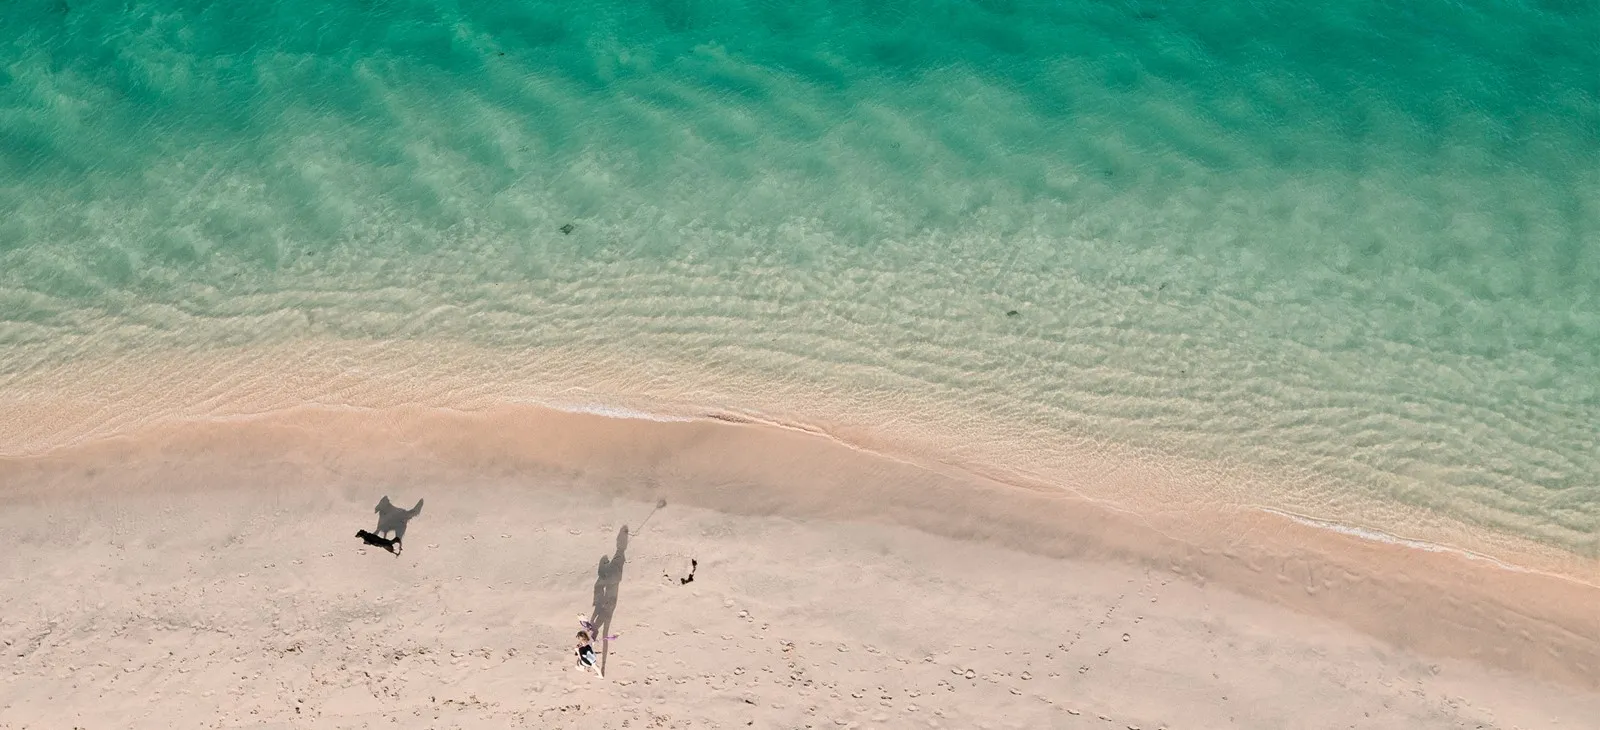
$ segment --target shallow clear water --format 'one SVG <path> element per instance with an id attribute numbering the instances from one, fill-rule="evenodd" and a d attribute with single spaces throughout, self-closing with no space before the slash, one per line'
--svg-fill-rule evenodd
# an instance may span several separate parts
<path id="1" fill-rule="evenodd" d="M 1600 5 L 1572 0 L 1300 3 L 1032 2 L 1025 0 L 886 2 L 162 2 L 13 0 L 0 23 L 0 379 L 17 380 L 104 355 L 278 343 L 314 335 L 355 340 L 464 341 L 491 348 L 587 347 L 649 362 L 696 362 L 753 380 L 890 404 L 906 392 L 1019 425 L 1031 451 L 1083 440 L 1315 475 L 1318 488 L 1401 502 L 1592 555 L 1600 553 Z"/>

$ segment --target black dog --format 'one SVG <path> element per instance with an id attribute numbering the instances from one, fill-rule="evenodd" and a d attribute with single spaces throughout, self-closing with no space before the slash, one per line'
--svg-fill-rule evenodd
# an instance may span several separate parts
<path id="1" fill-rule="evenodd" d="M 371 532 L 364 530 L 359 530 L 355 535 L 362 539 L 367 545 L 379 547 L 397 556 L 400 554 L 400 544 L 398 540 L 384 538 Z"/>

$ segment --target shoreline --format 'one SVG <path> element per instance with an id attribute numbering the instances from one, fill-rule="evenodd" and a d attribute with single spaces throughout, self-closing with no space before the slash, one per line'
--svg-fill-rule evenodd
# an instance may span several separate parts
<path id="1" fill-rule="evenodd" d="M 868 403 L 846 392 L 802 391 L 797 383 L 764 385 L 753 378 L 686 362 L 634 362 L 609 351 L 545 349 L 518 355 L 461 343 L 296 340 L 269 346 L 236 347 L 83 360 L 46 369 L 32 368 L 0 376 L 0 407 L 15 415 L 0 424 L 0 459 L 37 456 L 161 424 L 266 417 L 304 407 L 382 410 L 415 406 L 474 414 L 512 406 L 667 422 L 707 419 L 797 431 L 828 438 L 847 448 L 1032 490 L 1054 490 L 1140 514 L 1175 509 L 1265 509 L 1360 533 L 1364 531 L 1477 555 L 1532 571 L 1567 574 L 1600 585 L 1600 556 L 1587 553 L 1592 537 L 1572 544 L 1480 525 L 1418 505 L 1362 493 L 1328 475 L 1273 469 L 1220 456 L 1204 460 L 1030 429 L 1039 425 L 950 410 L 951 405 L 904 392 L 895 403 Z"/>
<path id="2" fill-rule="evenodd" d="M 478 402 L 463 406 L 431 405 L 425 409 L 443 413 L 482 414 L 513 407 L 578 416 L 664 424 L 711 423 L 772 429 L 824 439 L 841 448 L 918 467 L 1024 489 L 1048 488 L 1043 477 L 990 464 L 946 462 L 929 458 L 926 453 L 935 450 L 930 444 L 892 444 L 906 448 L 905 454 L 860 443 L 821 427 L 753 412 L 686 406 L 651 408 L 665 403 L 610 404 L 599 400 L 574 399 L 565 401 L 526 400 L 495 403 Z M 1536 573 L 1600 589 L 1600 561 L 1516 536 L 1492 531 L 1476 531 L 1478 537 L 1491 537 L 1512 550 L 1509 557 L 1435 538 L 1406 535 L 1388 529 L 1296 512 L 1288 509 L 1245 502 L 1230 508 L 1249 510 L 1358 539 L 1426 551 L 1449 553 L 1491 564 L 1503 570 Z M 369 415 L 393 408 L 406 408 L 406 404 L 370 405 L 306 402 L 261 410 L 200 417 L 157 419 L 136 425 L 131 432 L 89 435 L 32 451 L 0 451 L 0 461 L 45 459 L 104 441 L 138 436 L 141 431 L 246 422 L 288 416 L 308 409 Z M 1088 495 L 1067 485 L 1053 484 L 1071 496 L 1132 513 L 1141 511 L 1127 508 L 1115 500 Z M 1434 514 L 1435 523 L 1447 523 L 1452 526 L 1434 532 L 1472 533 L 1474 528 Z"/>
<path id="3" fill-rule="evenodd" d="M 1403 649 L 1476 663 L 1592 691 L 1600 690 L 1600 617 L 1592 613 L 1600 592 L 1582 571 L 1600 574 L 1600 566 L 1574 559 L 1571 576 L 1511 571 L 1458 552 L 1434 552 L 1300 523 L 1289 516 L 1236 507 L 1206 511 L 1138 513 L 1038 485 L 1001 483 L 981 475 L 879 455 L 816 433 L 718 419 L 644 420 L 523 406 L 476 411 L 406 408 L 373 409 L 304 407 L 267 415 L 146 426 L 137 433 L 86 443 L 34 457 L 0 459 L 0 480 L 12 487 L 3 497 L 13 505 L 95 501 L 108 494 L 208 492 L 241 488 L 238 483 L 316 483 L 320 480 L 390 485 L 455 484 L 461 489 L 504 480 L 576 479 L 598 496 L 647 502 L 658 498 L 727 514 L 879 524 L 1059 559 L 1110 562 L 1166 571 L 1202 585 L 1211 584 L 1303 614 L 1330 620 Z"/>

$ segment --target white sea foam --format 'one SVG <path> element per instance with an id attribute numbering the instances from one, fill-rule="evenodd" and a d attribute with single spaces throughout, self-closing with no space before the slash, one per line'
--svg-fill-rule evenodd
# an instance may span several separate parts
<path id="1" fill-rule="evenodd" d="M 548 406 L 552 409 L 570 413 L 583 414 L 626 420 L 642 420 L 658 422 L 690 422 L 698 419 L 678 415 L 640 410 L 622 406 L 592 402 L 588 403 L 555 403 Z"/>
<path id="2" fill-rule="evenodd" d="M 1287 518 L 1299 524 L 1335 532 L 1370 541 L 1394 545 L 1431 552 L 1456 554 L 1469 559 L 1487 562 L 1503 569 L 1521 572 L 1531 572 L 1524 568 L 1476 552 L 1442 544 L 1398 536 L 1379 530 L 1318 519 L 1271 508 L 1257 507 L 1261 511 Z"/>

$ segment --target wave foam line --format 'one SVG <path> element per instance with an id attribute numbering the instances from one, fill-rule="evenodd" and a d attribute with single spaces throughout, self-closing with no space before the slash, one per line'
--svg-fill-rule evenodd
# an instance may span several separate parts
<path id="1" fill-rule="evenodd" d="M 1276 515 L 1306 526 L 1331 531 L 1365 540 L 1431 552 L 1454 554 L 1468 559 L 1486 562 L 1496 567 L 1514 572 L 1535 574 L 1564 580 L 1576 584 L 1600 588 L 1600 585 L 1565 575 L 1533 569 L 1506 562 L 1488 555 L 1453 546 L 1405 537 L 1366 527 L 1354 526 L 1262 506 L 1251 506 L 1257 510 Z"/>
<path id="2" fill-rule="evenodd" d="M 699 420 L 691 417 L 655 412 L 651 412 L 628 407 L 596 403 L 541 403 L 537 404 L 554 410 L 573 414 L 590 415 L 623 420 L 639 420 L 668 423 L 677 422 L 690 422 Z"/>

